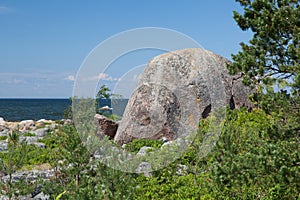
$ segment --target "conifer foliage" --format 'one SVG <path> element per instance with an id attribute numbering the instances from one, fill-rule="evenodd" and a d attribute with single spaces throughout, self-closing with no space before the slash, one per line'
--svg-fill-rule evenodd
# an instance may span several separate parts
<path id="1" fill-rule="evenodd" d="M 300 76 L 300 52 L 299 48 L 300 36 L 300 0 L 236 0 L 244 8 L 244 12 L 241 14 L 234 10 L 234 18 L 240 28 L 245 31 L 249 30 L 253 32 L 253 38 L 247 43 L 241 43 L 242 51 L 235 55 L 231 55 L 234 61 L 232 65 L 229 66 L 231 73 L 244 72 L 244 83 L 251 85 L 261 82 L 268 84 L 276 82 L 278 83 L 285 81 L 292 82 L 291 86 L 295 89 L 299 90 Z"/>

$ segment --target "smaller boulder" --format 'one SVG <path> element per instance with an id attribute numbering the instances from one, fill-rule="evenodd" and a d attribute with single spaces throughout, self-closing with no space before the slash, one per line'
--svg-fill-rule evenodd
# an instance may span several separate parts
<path id="1" fill-rule="evenodd" d="M 39 138 L 35 136 L 20 136 L 19 141 L 19 143 L 23 143 L 24 142 L 28 144 L 31 144 L 37 142 Z"/>
<path id="2" fill-rule="evenodd" d="M 39 148 L 44 149 L 46 148 L 46 145 L 44 143 L 38 142 L 31 142 L 33 143 L 30 142 L 26 144 L 31 145 L 33 145 Z"/>
<path id="3" fill-rule="evenodd" d="M 19 125 L 19 130 L 24 131 L 28 130 L 32 130 L 35 126 L 35 122 L 32 120 L 24 120 L 20 122 Z"/>
<path id="4" fill-rule="evenodd" d="M 50 124 L 54 122 L 51 120 L 41 119 L 36 122 L 38 123 L 45 123 L 43 124 L 48 123 Z"/>
<path id="5" fill-rule="evenodd" d="M 49 133 L 50 129 L 46 127 L 45 128 L 41 128 L 34 131 L 32 132 L 36 134 L 35 135 L 39 137 L 43 137 L 47 135 Z"/>
<path id="6" fill-rule="evenodd" d="M 1 116 L 0 118 L 0 126 L 4 126 L 6 122 L 5 121 Z"/>
<path id="7" fill-rule="evenodd" d="M 7 122 L 6 125 L 7 126 L 9 130 L 14 131 L 18 131 L 19 129 L 19 122 Z"/>
<path id="8" fill-rule="evenodd" d="M 136 173 L 141 174 L 139 173 L 144 173 L 144 176 L 147 177 L 151 177 L 152 175 L 151 170 L 152 172 L 152 167 L 150 163 L 146 162 L 142 162 L 142 164 L 141 162 L 136 170 Z"/>
<path id="9" fill-rule="evenodd" d="M 154 148 L 145 146 L 143 147 L 142 147 L 136 155 L 137 156 L 145 156 L 147 153 L 148 152 L 152 150 L 154 150 Z"/>
<path id="10" fill-rule="evenodd" d="M 0 141 L 0 153 L 2 151 L 6 151 L 8 148 L 8 143 L 5 141 Z"/>
<path id="11" fill-rule="evenodd" d="M 9 132 L 9 128 L 3 125 L 0 125 L 0 136 L 5 135 Z"/>
<path id="12" fill-rule="evenodd" d="M 95 124 L 97 128 L 97 132 L 96 135 L 101 138 L 105 135 L 109 136 L 111 138 L 109 139 L 114 139 L 115 136 L 117 131 L 118 125 L 115 121 L 111 120 L 108 118 L 102 115 L 98 114 L 97 113 L 94 117 L 94 124 Z"/>
<path id="13" fill-rule="evenodd" d="M 63 125 L 69 125 L 73 124 L 73 121 L 70 119 L 62 119 L 61 122 Z"/>

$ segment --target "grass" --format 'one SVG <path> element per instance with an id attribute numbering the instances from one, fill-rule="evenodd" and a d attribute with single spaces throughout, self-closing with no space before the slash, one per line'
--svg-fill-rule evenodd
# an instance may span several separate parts
<path id="1" fill-rule="evenodd" d="M 9 136 L 0 136 L 0 141 L 6 140 L 8 137 Z"/>
<path id="2" fill-rule="evenodd" d="M 22 135 L 22 136 L 26 137 L 27 135 L 29 137 L 36 136 L 36 134 L 29 132 L 27 132 Z"/>

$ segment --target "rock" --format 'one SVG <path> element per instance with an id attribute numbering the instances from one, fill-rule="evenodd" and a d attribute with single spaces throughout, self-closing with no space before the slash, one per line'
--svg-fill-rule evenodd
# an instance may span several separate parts
<path id="1" fill-rule="evenodd" d="M 12 174 L 12 182 L 19 182 L 19 181 L 24 179 L 26 183 L 30 182 L 31 184 L 35 184 L 35 183 L 38 179 L 42 179 L 42 181 L 48 180 L 54 176 L 54 171 L 52 170 L 32 170 L 30 171 L 23 171 Z M 7 196 L 3 195 L 0 196 L 0 200 L 7 200 L 11 199 L 24 200 L 32 199 L 33 200 L 50 200 L 50 196 L 42 192 L 42 187 L 43 186 L 39 185 L 34 190 L 32 193 L 25 196 L 19 196 L 11 198 Z M 9 180 L 9 176 L 7 175 L 3 175 L 5 176 L 0 176 L 0 182 L 5 183 Z"/>
<path id="2" fill-rule="evenodd" d="M 163 142 L 162 147 L 165 147 L 169 145 L 176 145 L 173 141 L 169 141 L 164 143 Z"/>
<path id="3" fill-rule="evenodd" d="M 169 142 L 169 140 L 165 137 L 163 137 L 161 138 L 163 143 Z"/>
<path id="4" fill-rule="evenodd" d="M 5 126 L 6 122 L 5 121 L 1 116 L 0 118 L 0 126 Z"/>
<path id="5" fill-rule="evenodd" d="M 27 142 L 27 145 L 33 145 L 39 148 L 44 149 L 46 148 L 46 145 L 44 143 L 38 142 Z"/>
<path id="6" fill-rule="evenodd" d="M 55 122 L 51 120 L 41 119 L 39 120 L 35 122 L 38 123 L 48 124 L 52 124 Z"/>
<path id="7" fill-rule="evenodd" d="M 68 125 L 73 124 L 73 121 L 70 119 L 62 119 L 61 121 L 63 125 Z"/>
<path id="8" fill-rule="evenodd" d="M 117 131 L 118 125 L 117 123 L 111 120 L 104 116 L 97 114 L 94 117 L 94 123 L 97 127 L 97 131 L 96 135 L 99 137 L 103 137 L 105 135 L 109 136 L 111 140 L 112 139 L 113 139 Z"/>
<path id="9" fill-rule="evenodd" d="M 34 128 L 35 124 L 36 123 L 32 120 L 24 120 L 20 122 L 19 125 L 19 130 L 23 131 L 32 130 Z"/>
<path id="10" fill-rule="evenodd" d="M 5 141 L 0 141 L 0 153 L 2 151 L 6 151 L 8 147 L 8 143 Z"/>
<path id="11" fill-rule="evenodd" d="M 44 180 L 48 180 L 52 177 L 53 177 L 55 172 L 52 168 L 52 170 L 48 170 L 49 169 L 45 170 L 38 170 L 20 171 L 16 172 L 13 174 L 12 175 L 12 183 L 17 182 L 23 179 L 27 182 L 34 182 L 38 179 Z M 9 179 L 9 175 L 6 175 L 2 177 L 1 181 L 2 183 L 6 183 Z"/>
<path id="12" fill-rule="evenodd" d="M 199 120 L 208 116 L 211 111 L 218 109 L 213 105 L 229 106 L 233 108 L 239 108 L 242 106 L 248 106 L 247 100 L 250 89 L 242 85 L 240 76 L 230 76 L 226 66 L 229 61 L 207 50 L 200 49 L 185 49 L 171 52 L 158 56 L 151 60 L 141 76 L 138 82 L 135 90 L 130 98 L 121 121 L 114 140 L 119 145 L 125 144 L 135 139 L 147 138 L 148 139 L 157 139 L 174 140 L 196 130 Z"/>
<path id="13" fill-rule="evenodd" d="M 58 126 L 58 124 L 53 124 L 49 125 L 49 128 L 52 129 L 52 130 L 57 128 Z"/>
<path id="14" fill-rule="evenodd" d="M 136 170 L 136 173 L 144 173 L 144 176 L 148 177 L 152 176 L 151 171 L 152 171 L 152 167 L 150 163 L 146 162 L 142 162 L 142 164 L 141 162 Z"/>
<path id="15" fill-rule="evenodd" d="M 37 142 L 37 141 L 39 138 L 35 136 L 20 136 L 19 139 L 19 143 L 26 142 L 27 144 L 31 144 Z"/>
<path id="16" fill-rule="evenodd" d="M 141 148 L 136 155 L 137 156 L 145 156 L 147 153 L 148 152 L 154 149 L 155 148 L 145 146 Z"/>
<path id="17" fill-rule="evenodd" d="M 13 131 L 18 131 L 19 127 L 19 122 L 7 122 L 6 124 L 9 129 Z"/>
<path id="18" fill-rule="evenodd" d="M 46 127 L 45 128 L 41 128 L 34 131 L 31 131 L 39 137 L 43 137 L 47 135 L 49 133 L 50 129 Z"/>
<path id="19" fill-rule="evenodd" d="M 39 129 L 40 128 L 44 127 L 48 127 L 48 128 L 53 125 L 56 125 L 55 121 L 43 119 L 41 119 L 35 122 L 35 128 Z"/>
<path id="20" fill-rule="evenodd" d="M 31 197 L 32 199 L 37 200 L 50 200 L 50 196 L 46 194 L 45 194 L 42 192 L 33 197 L 31 194 Z"/>
<path id="21" fill-rule="evenodd" d="M 4 125 L 0 125 L 0 136 L 6 135 L 9 131 L 9 128 Z"/>

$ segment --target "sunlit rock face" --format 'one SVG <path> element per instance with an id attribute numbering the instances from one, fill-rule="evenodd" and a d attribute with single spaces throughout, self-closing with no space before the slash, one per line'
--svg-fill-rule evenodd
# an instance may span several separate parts
<path id="1" fill-rule="evenodd" d="M 185 49 L 171 52 L 160 55 L 152 59 L 148 64 L 145 70 L 140 77 L 135 90 L 130 98 L 122 119 L 119 125 L 114 141 L 119 144 L 124 144 L 136 139 L 144 138 L 149 139 L 160 139 L 164 137 L 170 140 L 185 136 L 191 132 L 197 130 L 199 120 L 208 116 L 211 111 L 222 106 L 227 106 L 233 108 L 239 108 L 242 106 L 248 106 L 247 97 L 250 91 L 249 88 L 242 85 L 240 76 L 230 76 L 225 64 L 229 61 L 209 51 L 198 48 L 196 49 Z"/>

